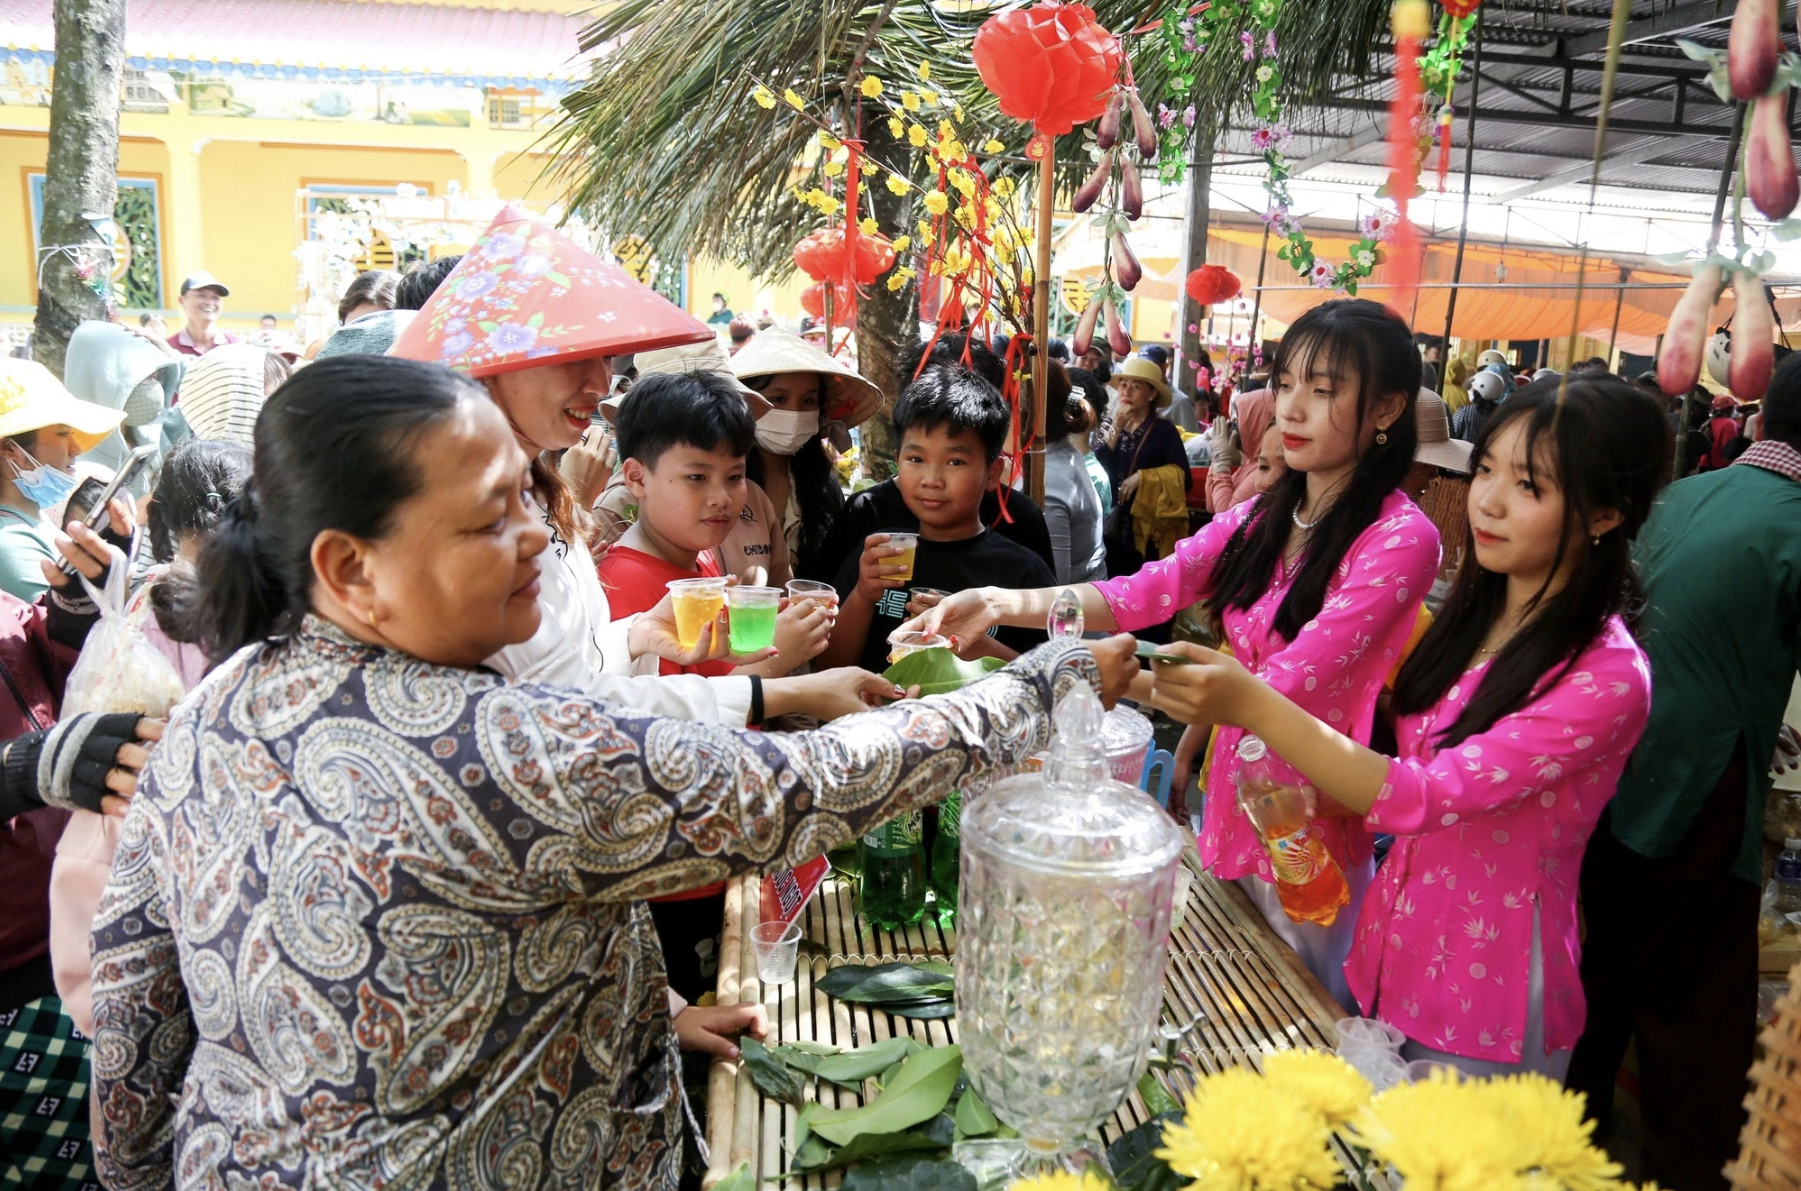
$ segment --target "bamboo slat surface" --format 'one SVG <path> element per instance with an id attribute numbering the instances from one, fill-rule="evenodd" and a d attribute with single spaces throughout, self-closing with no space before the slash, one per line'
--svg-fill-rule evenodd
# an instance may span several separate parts
<path id="1" fill-rule="evenodd" d="M 1163 1022 L 1179 1027 L 1201 1019 L 1184 1043 L 1199 1069 L 1209 1072 L 1235 1065 L 1259 1066 L 1262 1053 L 1309 1046 L 1331 1049 L 1336 1043 L 1335 1021 L 1345 1014 L 1288 946 L 1275 937 L 1239 888 L 1202 873 L 1193 847 L 1184 852 L 1193 878 L 1181 926 L 1172 931 L 1163 1002 Z M 718 994 L 721 1004 L 760 1000 L 768 1011 L 771 1046 L 800 1040 L 830 1043 L 848 1049 L 905 1033 L 930 1046 L 958 1041 L 956 1020 L 915 1021 L 815 993 L 812 983 L 837 963 L 951 958 L 956 934 L 929 921 L 897 933 L 872 928 L 855 914 L 853 887 L 830 878 L 804 911 L 800 960 L 795 981 L 765 989 L 759 982 L 747 925 L 759 921 L 760 879 L 745 877 L 728 890 Z M 741 1163 L 748 1162 L 768 1187 L 789 1169 L 796 1109 L 761 1097 L 739 1063 L 716 1060 L 710 1073 L 707 1129 L 711 1161 L 705 1183 L 708 1189 Z M 1143 1104 L 1133 1092 L 1102 1133 L 1108 1141 L 1148 1119 Z M 856 1103 L 856 1094 L 821 1081 L 802 1081 L 828 1108 Z M 838 1186 L 838 1171 L 784 1184 L 809 1191 Z M 1179 1100 L 1189 1089 L 1179 1073 L 1170 1084 Z"/>

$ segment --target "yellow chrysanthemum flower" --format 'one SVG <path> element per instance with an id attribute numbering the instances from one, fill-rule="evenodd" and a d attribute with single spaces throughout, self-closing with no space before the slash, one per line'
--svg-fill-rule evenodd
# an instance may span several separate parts
<path id="1" fill-rule="evenodd" d="M 1188 1101 L 1183 1120 L 1164 1126 L 1162 1148 L 1155 1152 L 1169 1164 L 1172 1170 L 1191 1179 L 1190 1191 L 1241 1191 L 1248 1188 L 1281 1188 L 1297 1191 L 1332 1188 L 1341 1173 L 1329 1150 L 1330 1132 L 1314 1113 L 1294 1097 L 1269 1086 L 1256 1072 L 1236 1067 L 1201 1079 Z"/>
<path id="2" fill-rule="evenodd" d="M 903 136 L 905 131 L 905 125 L 903 120 L 898 116 L 891 116 L 888 120 L 888 126 L 890 134 L 897 139 Z"/>
<path id="3" fill-rule="evenodd" d="M 910 186 L 905 179 L 895 174 L 890 174 L 886 182 L 887 189 L 892 193 L 898 196 L 904 196 L 909 192 Z"/>
<path id="4" fill-rule="evenodd" d="M 921 247 L 931 247 L 934 242 L 934 234 L 931 224 L 924 220 L 919 220 L 916 226 L 916 235 Z"/>
<path id="5" fill-rule="evenodd" d="M 956 121 L 961 122 L 964 120 L 964 110 L 960 104 L 956 104 L 953 109 L 953 115 Z"/>
<path id="6" fill-rule="evenodd" d="M 804 108 L 805 104 L 803 97 L 798 94 L 795 90 L 789 88 L 784 91 L 783 98 L 789 105 L 798 110 Z"/>
<path id="7" fill-rule="evenodd" d="M 921 99 L 928 104 L 935 104 L 939 101 L 939 96 L 937 92 L 929 90 L 921 91 Z"/>
<path id="8" fill-rule="evenodd" d="M 1393 1166 L 1407 1185 L 1446 1191 L 1527 1191 L 1529 1182 L 1522 1172 L 1529 1156 L 1527 1139 L 1520 1137 L 1513 1126 L 1487 1107 L 1478 1083 L 1460 1080 L 1447 1072 L 1437 1072 L 1427 1081 L 1399 1085 L 1381 1094 L 1352 1119 L 1357 1141 L 1377 1158 Z"/>
<path id="9" fill-rule="evenodd" d="M 1011 1184 L 1009 1191 L 1112 1191 L 1112 1183 L 1086 1169 L 1080 1174 L 1059 1171 L 1022 1179 Z"/>
<path id="10" fill-rule="evenodd" d="M 939 216 L 945 214 L 949 206 L 949 201 L 946 193 L 935 191 L 926 195 L 924 201 L 924 206 L 927 211 L 934 216 Z"/>
<path id="11" fill-rule="evenodd" d="M 816 133 L 817 141 L 821 148 L 829 152 L 839 149 L 841 141 L 828 131 L 821 130 Z"/>
<path id="12" fill-rule="evenodd" d="M 1486 1081 L 1478 1086 L 1479 1096 L 1491 1106 L 1489 1110 L 1510 1124 L 1526 1151 L 1525 1165 L 1570 1191 L 1612 1191 L 1623 1169 L 1592 1144 L 1593 1122 L 1583 1120 L 1583 1098 L 1540 1074 L 1523 1074 Z"/>
<path id="13" fill-rule="evenodd" d="M 995 196 L 1003 201 L 1012 197 L 1016 191 L 1016 184 L 1013 179 L 1003 177 L 995 181 L 990 190 Z"/>
<path id="14" fill-rule="evenodd" d="M 914 124 L 907 129 L 908 142 L 914 148 L 923 148 L 927 142 L 927 135 L 924 128 Z"/>
<path id="15" fill-rule="evenodd" d="M 752 90 L 751 97 L 757 104 L 765 109 L 773 109 L 776 103 L 776 96 L 766 86 L 758 85 Z"/>
<path id="16" fill-rule="evenodd" d="M 919 65 L 917 70 L 918 78 L 923 81 L 929 81 L 931 77 L 930 67 L 928 62 L 922 60 Z"/>
<path id="17" fill-rule="evenodd" d="M 881 79 L 875 76 L 865 76 L 860 86 L 861 95 L 872 99 L 880 97 L 884 89 L 884 85 Z"/>
<path id="18" fill-rule="evenodd" d="M 859 228 L 862 233 L 866 235 L 874 235 L 878 230 L 878 224 L 875 218 L 871 217 L 866 217 L 859 222 Z"/>
<path id="19" fill-rule="evenodd" d="M 989 155 L 1002 153 L 1005 147 L 1003 143 L 997 139 L 991 138 L 983 144 L 983 151 Z"/>
<path id="20" fill-rule="evenodd" d="M 837 198 L 822 194 L 816 205 L 821 214 L 829 217 L 838 213 L 842 205 Z"/>
<path id="21" fill-rule="evenodd" d="M 911 238 L 904 234 L 893 239 L 890 245 L 897 254 L 906 252 L 911 247 Z"/>
<path id="22" fill-rule="evenodd" d="M 844 173 L 846 167 L 843 163 L 836 161 L 827 161 L 822 166 L 822 173 L 828 177 L 836 177 Z"/>
<path id="23" fill-rule="evenodd" d="M 1338 1128 L 1369 1103 L 1373 1092 L 1371 1083 L 1337 1055 L 1316 1049 L 1279 1051 L 1265 1057 L 1263 1070 L 1266 1082 L 1278 1090 L 1286 1090 L 1319 1115 L 1330 1128 Z"/>
<path id="24" fill-rule="evenodd" d="M 972 175 L 960 168 L 955 168 L 947 171 L 947 180 L 953 187 L 966 196 L 974 195 L 976 188 L 976 184 Z"/>
<path id="25" fill-rule="evenodd" d="M 901 100 L 903 108 L 909 112 L 916 112 L 920 110 L 921 103 L 919 94 L 910 90 L 901 92 Z"/>

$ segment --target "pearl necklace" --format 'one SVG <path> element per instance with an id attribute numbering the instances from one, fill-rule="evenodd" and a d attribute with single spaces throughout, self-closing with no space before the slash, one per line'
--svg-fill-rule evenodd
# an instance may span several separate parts
<path id="1" fill-rule="evenodd" d="M 1304 531 L 1310 531 L 1317 527 L 1323 517 L 1310 521 L 1303 520 L 1299 512 L 1298 504 L 1292 511 L 1291 516 L 1293 524 Z"/>

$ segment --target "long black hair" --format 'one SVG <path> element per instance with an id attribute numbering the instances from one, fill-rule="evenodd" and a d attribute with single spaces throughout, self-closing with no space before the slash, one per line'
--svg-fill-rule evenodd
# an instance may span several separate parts
<path id="1" fill-rule="evenodd" d="M 1358 385 L 1355 426 L 1360 435 L 1380 399 L 1398 393 L 1405 397 L 1400 418 L 1386 429 L 1386 440 L 1359 457 L 1346 489 L 1320 520 L 1299 563 L 1297 578 L 1277 611 L 1273 629 L 1288 642 L 1319 613 L 1332 578 L 1355 540 L 1375 522 L 1388 495 L 1399 487 L 1411 466 L 1416 443 L 1414 404 L 1421 381 L 1421 361 L 1408 326 L 1384 305 L 1361 298 L 1329 301 L 1303 314 L 1285 334 L 1271 366 L 1272 379 L 1286 373 L 1304 382 L 1322 362 L 1342 381 L 1354 375 Z M 1248 609 L 1269 590 L 1288 541 L 1291 521 L 1306 495 L 1306 474 L 1290 468 L 1261 499 L 1258 510 L 1232 533 L 1218 565 L 1213 595 L 1215 612 L 1231 607 Z"/>
<path id="2" fill-rule="evenodd" d="M 252 477 L 229 505 L 199 560 L 198 622 L 203 650 L 216 664 L 247 644 L 293 632 L 308 609 L 314 580 L 310 551 L 318 534 L 331 529 L 374 541 L 389 532 L 396 509 L 419 492 L 422 477 L 412 455 L 416 441 L 468 402 L 488 399 L 480 386 L 439 365 L 383 356 L 345 356 L 319 361 L 302 370 L 267 400 L 255 425 Z"/>
<path id="3" fill-rule="evenodd" d="M 846 504 L 834 466 L 825 452 L 822 438 L 815 434 L 790 457 L 789 470 L 791 487 L 802 515 L 797 556 L 791 562 L 799 574 L 801 559 L 813 559 L 824 547 L 836 518 Z M 767 469 L 760 450 L 752 449 L 747 456 L 746 476 L 760 487 L 766 485 Z M 762 393 L 780 373 L 745 378 L 743 383 Z M 826 375 L 819 374 L 820 417 L 822 432 L 826 418 Z M 775 532 L 781 533 L 785 510 L 777 508 Z"/>
<path id="4" fill-rule="evenodd" d="M 1529 603 L 1524 624 L 1497 654 L 1470 702 L 1436 742 L 1443 749 L 1484 731 L 1561 678 L 1616 614 L 1634 615 L 1637 592 L 1629 549 L 1669 471 L 1671 442 L 1661 405 L 1641 388 L 1606 374 L 1572 378 L 1560 402 L 1557 378 L 1526 385 L 1500 405 L 1473 446 L 1477 465 L 1508 426 L 1523 424 L 1528 475 L 1554 481 L 1565 502 L 1566 520 L 1559 533 L 1557 559 L 1574 546 L 1578 555 L 1566 583 L 1553 594 L 1549 588 L 1557 568 Z M 1464 674 L 1505 606 L 1508 578 L 1476 564 L 1472 529 L 1465 533 L 1465 559 L 1441 613 L 1402 668 L 1395 686 L 1394 705 L 1399 714 L 1416 714 L 1433 707 Z M 1611 509 L 1619 513 L 1623 521 L 1593 544 L 1584 541 L 1591 517 Z"/>

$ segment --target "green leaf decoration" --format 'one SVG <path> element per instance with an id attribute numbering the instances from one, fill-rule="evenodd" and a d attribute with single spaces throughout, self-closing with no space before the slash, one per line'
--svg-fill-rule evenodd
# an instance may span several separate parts
<path id="1" fill-rule="evenodd" d="M 871 1101 L 859 1106 L 819 1112 L 811 1118 L 812 1133 L 838 1145 L 846 1145 L 856 1138 L 869 1133 L 893 1134 L 930 1120 L 945 1109 L 962 1067 L 961 1049 L 955 1045 L 928 1049 L 905 1060 L 899 1074 Z"/>
<path id="2" fill-rule="evenodd" d="M 566 275 L 558 271 L 547 271 L 542 275 L 545 279 L 560 287 L 567 288 L 570 286 L 570 280 Z"/>
<path id="3" fill-rule="evenodd" d="M 1801 237 L 1801 218 L 1790 217 L 1771 226 L 1770 231 L 1771 235 L 1780 242 L 1789 242 Z"/>
<path id="4" fill-rule="evenodd" d="M 740 1053 L 750 1072 L 753 1082 L 764 1095 L 791 1105 L 797 1108 L 802 1104 L 802 1089 L 800 1083 L 782 1061 L 754 1038 L 745 1037 L 740 1039 Z"/>
<path id="5" fill-rule="evenodd" d="M 812 1073 L 819 1078 L 856 1090 L 860 1089 L 863 1082 L 880 1074 L 889 1067 L 900 1062 L 922 1047 L 913 1039 L 901 1036 L 892 1038 L 842 1054 L 819 1060 Z"/>
<path id="6" fill-rule="evenodd" d="M 946 996 L 954 989 L 951 975 L 904 961 L 876 965 L 842 964 L 833 967 L 813 984 L 816 990 L 852 1003 L 887 1004 Z"/>
<path id="7" fill-rule="evenodd" d="M 758 1181 L 751 1172 L 749 1162 L 740 1164 L 716 1185 L 715 1191 L 757 1191 Z"/>
<path id="8" fill-rule="evenodd" d="M 1107 1159 L 1119 1191 L 1175 1191 L 1185 1185 L 1188 1180 L 1175 1174 L 1154 1152 L 1162 1146 L 1162 1132 L 1165 1124 L 1179 1118 L 1172 1116 L 1158 1116 L 1138 1126 L 1115 1141 L 1107 1150 Z"/>
<path id="9" fill-rule="evenodd" d="M 975 1089 L 970 1087 L 959 1099 L 954 1116 L 957 1140 L 985 1137 L 995 1132 L 1001 1124 Z"/>
<path id="10" fill-rule="evenodd" d="M 948 1147 L 919 1131 L 907 1130 L 892 1134 L 871 1133 L 858 1136 L 850 1144 L 833 1149 L 817 1136 L 809 1136 L 804 1144 L 797 1147 L 793 1162 L 793 1172 L 799 1176 L 899 1154 L 942 1151 Z"/>
<path id="11" fill-rule="evenodd" d="M 1154 1116 L 1180 1113 L 1181 1107 L 1161 1081 L 1157 1079 L 1153 1071 L 1147 1070 L 1140 1078 L 1136 1086 L 1138 1092 L 1148 1111 Z"/>
<path id="12" fill-rule="evenodd" d="M 847 1174 L 842 1185 L 843 1191 L 977 1191 L 979 1185 L 972 1173 L 954 1161 L 910 1155 L 875 1163 L 866 1164 Z"/>
<path id="13" fill-rule="evenodd" d="M 890 666 L 883 675 L 901 689 L 918 685 L 921 696 L 946 693 L 959 690 L 1005 665 L 1003 659 L 988 657 L 966 661 L 957 658 L 949 649 L 939 648 L 916 651 Z"/>

